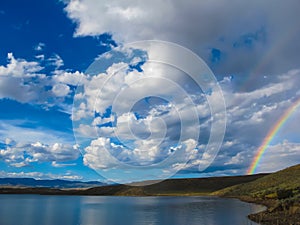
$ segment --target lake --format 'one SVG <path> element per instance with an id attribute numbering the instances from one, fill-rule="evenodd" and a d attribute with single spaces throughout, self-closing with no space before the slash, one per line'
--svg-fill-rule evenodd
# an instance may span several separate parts
<path id="1" fill-rule="evenodd" d="M 247 219 L 248 214 L 262 210 L 263 206 L 256 205 L 242 202 L 236 199 L 227 199 L 215 197 L 126 197 L 104 196 L 63 196 L 17 195 L 0 195 L 0 224 L 3 225 L 249 225 L 257 224 Z"/>

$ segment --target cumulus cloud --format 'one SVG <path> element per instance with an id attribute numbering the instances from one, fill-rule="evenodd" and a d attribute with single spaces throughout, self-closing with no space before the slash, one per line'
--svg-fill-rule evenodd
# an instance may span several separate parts
<path id="1" fill-rule="evenodd" d="M 16 100 L 23 103 L 33 102 L 43 102 L 48 94 L 44 89 L 44 87 L 50 84 L 49 78 L 44 74 L 40 72 L 44 68 L 40 66 L 38 62 L 29 62 L 23 59 L 15 59 L 12 53 L 9 53 L 7 59 L 8 57 L 8 64 L 5 66 L 0 66 L 0 98 L 7 98 L 11 99 Z"/>
<path id="2" fill-rule="evenodd" d="M 63 163 L 69 161 L 76 160 L 80 155 L 78 145 L 74 144 L 73 136 L 66 132 L 54 130 L 48 127 L 41 127 L 41 125 L 35 127 L 25 126 L 31 123 L 37 123 L 37 121 L 21 120 L 2 120 L 0 123 L 0 157 L 2 161 L 13 167 L 22 167 L 31 165 L 33 163 L 52 163 L 53 168 L 54 167 L 66 166 L 71 163 Z"/>
<path id="3" fill-rule="evenodd" d="M 5 66 L 0 66 L 0 76 L 22 77 L 34 77 L 38 75 L 36 73 L 41 71 L 43 68 L 36 62 L 29 62 L 23 59 L 15 59 L 15 56 L 14 58 L 13 53 L 8 53 L 7 58 L 8 60 L 8 64 Z"/>
<path id="4" fill-rule="evenodd" d="M 213 174 L 205 169 L 213 162 L 211 169 L 217 171 L 226 170 L 238 173 L 244 173 L 266 134 L 289 106 L 299 98 L 297 93 L 299 80 L 299 69 L 291 70 L 285 73 L 274 75 L 269 82 L 256 89 L 240 92 L 234 88 L 234 80 L 230 77 L 225 77 L 217 83 L 221 85 L 226 104 L 226 111 L 228 122 L 225 138 L 220 151 L 216 158 L 213 152 L 219 147 L 213 141 L 209 151 L 206 146 L 211 129 L 212 119 L 217 126 L 225 121 L 217 106 L 214 114 L 210 118 L 211 109 L 208 102 L 219 105 L 220 99 L 217 94 L 221 90 L 209 89 L 204 93 L 196 87 L 194 83 L 173 68 L 165 68 L 164 65 L 154 64 L 144 59 L 140 69 L 130 69 L 133 63 L 133 54 L 124 54 L 127 59 L 113 64 L 105 70 L 93 76 L 84 75 L 85 79 L 82 88 L 75 97 L 78 104 L 73 116 L 73 121 L 77 132 L 90 140 L 90 144 L 85 148 L 84 157 L 84 164 L 98 170 L 107 169 L 116 167 L 119 161 L 134 165 L 149 165 L 154 164 L 167 158 L 175 152 L 182 128 L 180 123 L 184 120 L 185 126 L 181 142 L 188 140 L 190 134 L 196 134 L 200 131 L 200 138 L 194 136 L 193 140 L 197 142 L 194 147 L 196 150 L 186 162 L 170 161 L 170 169 L 165 171 L 180 170 L 188 172 Z M 149 58 L 158 52 L 151 49 L 147 52 Z M 147 99 L 146 96 L 159 96 L 165 100 L 160 100 L 153 97 Z M 112 60 L 114 52 L 110 52 L 108 59 Z M 195 119 L 200 120 L 199 125 L 195 124 Z M 196 118 L 192 113 L 194 109 L 197 113 Z M 213 132 L 218 134 L 218 129 Z M 172 96 L 172 100 L 167 96 Z M 169 53 L 161 51 L 165 54 Z"/>
<path id="5" fill-rule="evenodd" d="M 299 64 L 297 55 L 300 49 L 299 41 L 299 29 L 295 21 L 299 21 L 299 5 L 297 0 L 282 1 L 260 1 L 242 2 L 237 0 L 233 1 L 212 1 L 207 2 L 190 0 L 186 1 L 149 1 L 129 0 L 124 1 L 114 0 L 100 1 L 92 0 L 72 0 L 67 4 L 65 9 L 69 16 L 77 25 L 75 36 L 96 36 L 107 32 L 112 33 L 114 38 L 121 42 L 128 42 L 140 40 L 157 39 L 176 42 L 193 50 L 213 65 L 216 61 L 218 64 L 214 69 L 221 73 L 247 74 L 252 72 L 267 75 L 276 72 L 281 73 L 294 68 Z M 252 88 L 260 83 L 253 79 Z"/>
<path id="6" fill-rule="evenodd" d="M 54 71 L 54 74 L 52 78 L 55 82 L 75 86 L 79 85 L 85 82 L 85 77 L 84 73 L 78 71 L 72 72 L 70 72 L 62 70 L 58 70 Z"/>
<path id="7" fill-rule="evenodd" d="M 227 114 L 228 124 L 223 144 L 218 154 L 210 166 L 204 171 L 199 171 L 199 166 L 206 163 L 205 159 L 211 157 L 208 155 L 204 156 L 198 153 L 186 163 L 182 164 L 178 163 L 174 163 L 173 167 L 181 169 L 180 173 L 184 173 L 188 174 L 195 173 L 202 174 L 199 176 L 215 176 L 233 174 L 244 174 L 254 157 L 267 134 L 277 122 L 284 113 L 290 107 L 300 98 L 299 94 L 294 94 L 298 91 L 299 74 L 299 70 L 293 70 L 283 74 L 277 75 L 273 82 L 253 91 L 245 92 L 236 92 L 232 89 L 227 87 L 229 80 L 225 82 L 220 82 L 223 88 L 223 92 L 227 106 Z M 263 156 L 258 168 L 257 172 L 273 172 L 298 163 L 297 161 L 300 153 L 298 144 L 293 138 L 299 131 L 294 122 L 299 114 L 299 110 L 294 113 L 294 117 L 290 118 L 290 122 L 286 123 L 282 130 L 281 135 L 277 134 L 278 141 L 288 137 L 293 139 L 287 140 L 269 146 Z M 205 147 L 200 145 L 198 148 L 202 149 Z"/>
<path id="8" fill-rule="evenodd" d="M 178 43 L 189 48 L 205 59 L 217 74 L 225 97 L 228 121 L 225 143 L 215 161 L 214 165 L 219 174 L 224 172 L 217 170 L 223 166 L 224 170 L 243 173 L 245 168 L 268 131 L 289 106 L 299 98 L 299 91 L 297 85 L 299 78 L 298 52 L 300 51 L 298 26 L 293 22 L 299 20 L 298 10 L 300 6 L 297 1 L 278 2 L 260 1 L 245 2 L 235 1 L 230 4 L 226 1 L 212 1 L 208 2 L 196 1 L 165 1 L 146 2 L 138 1 L 105 1 L 100 3 L 92 0 L 72 0 L 66 4 L 65 9 L 69 17 L 78 25 L 74 36 L 95 36 L 108 32 L 120 43 L 149 39 L 158 39 Z M 82 106 L 75 119 L 81 119 L 91 106 L 102 113 L 115 97 L 110 90 L 122 90 L 122 83 L 129 84 L 129 80 L 135 82 L 137 72 L 133 71 L 131 76 L 119 76 L 119 82 L 111 82 L 116 86 L 105 87 L 105 93 L 110 93 L 98 102 L 93 99 Z M 130 103 L 130 98 L 136 93 L 143 93 L 148 92 L 144 85 L 132 92 L 123 92 L 117 105 L 118 110 L 125 109 Z M 123 126 L 120 120 L 117 126 L 121 137 L 127 135 L 131 136 L 128 124 L 134 125 L 136 119 L 132 115 L 128 115 Z M 187 170 L 197 170 L 197 164 L 204 163 L 198 157 L 181 167 Z M 208 105 L 202 102 L 196 106 L 203 118 L 209 114 Z M 148 119 L 144 118 L 139 125 L 142 129 L 133 128 L 141 136 L 147 136 L 147 126 L 143 123 Z M 162 117 L 168 126 L 171 120 L 176 124 L 171 110 Z M 161 49 L 153 50 L 147 54 L 161 55 L 167 53 Z M 211 120 L 201 120 L 202 128 L 209 129 Z M 154 84 L 158 88 L 165 89 L 166 84 Z M 146 63 L 143 67 L 145 73 L 151 65 Z M 87 96 L 95 96 L 96 91 L 90 91 Z M 157 64 L 152 73 L 158 73 L 159 68 Z M 100 134 L 103 127 L 93 129 Z M 212 102 L 214 96 L 205 96 Z M 186 103 L 182 102 L 185 107 L 189 111 Z M 213 120 L 218 120 L 217 113 Z M 98 83 L 103 81 L 97 77 Z M 178 126 L 174 126 L 174 130 L 178 130 Z M 85 126 L 85 131 L 91 127 Z M 277 7 L 270 7 L 271 3 Z M 126 115 L 119 114 L 120 118 Z M 192 100 L 197 101 L 197 97 Z"/>
<path id="9" fill-rule="evenodd" d="M 70 91 L 70 87 L 67 85 L 59 83 L 60 84 L 55 84 L 52 88 L 52 92 L 58 97 L 63 97 L 67 95 L 68 95 L 68 94 Z"/>
<path id="10" fill-rule="evenodd" d="M 84 155 L 84 164 L 94 169 L 102 169 L 113 168 L 117 166 L 119 162 L 107 151 L 111 148 L 117 149 L 118 147 L 111 144 L 108 138 L 98 138 L 97 140 L 93 140 L 89 146 L 85 148 L 86 153 Z"/>
<path id="11" fill-rule="evenodd" d="M 83 73 L 77 71 L 73 72 L 59 69 L 63 64 L 63 60 L 57 55 L 55 55 L 51 58 L 47 59 L 50 64 L 55 66 L 55 69 L 51 68 L 51 71 L 46 74 L 43 72 L 45 68 L 40 65 L 40 62 L 34 61 L 28 61 L 24 59 L 16 59 L 11 52 L 7 55 L 8 62 L 6 66 L 0 65 L 0 98 L 6 98 L 18 101 L 18 102 L 42 105 L 47 107 L 58 106 L 68 111 L 70 107 L 65 101 L 73 98 L 74 92 L 70 87 L 78 85 L 80 81 L 84 83 L 84 78 Z M 49 65 L 46 66 L 49 70 Z"/>
<path id="12" fill-rule="evenodd" d="M 261 159 L 256 170 L 258 171 L 256 172 L 272 172 L 277 170 L 284 169 L 292 165 L 295 165 L 299 163 L 300 153 L 300 143 L 294 143 L 287 140 L 283 140 L 283 141 L 277 144 L 269 146 L 263 157 Z"/>
<path id="13" fill-rule="evenodd" d="M 227 115 L 228 123 L 224 142 L 220 151 L 214 162 L 211 166 L 211 171 L 216 170 L 216 175 L 222 171 L 226 172 L 232 169 L 241 174 L 245 173 L 247 169 L 253 159 L 269 130 L 271 130 L 287 109 L 291 107 L 300 97 L 299 95 L 295 94 L 298 89 L 297 84 L 299 81 L 299 70 L 293 70 L 277 76 L 273 83 L 268 84 L 256 90 L 242 93 L 234 92 L 234 89 L 227 89 L 225 84 L 223 84 L 225 99 L 227 103 Z M 280 143 L 275 145 L 277 151 L 273 151 L 274 146 L 269 146 L 263 158 L 259 172 L 269 172 L 278 170 L 290 165 L 298 163 L 290 159 L 299 157 L 299 152 L 297 152 L 297 143 L 288 143 L 291 141 L 284 141 L 285 145 Z M 285 124 L 284 130 L 294 130 L 291 132 L 285 132 L 280 138 L 291 138 L 300 131 L 294 125 L 295 117 L 291 122 Z M 191 163 L 190 170 L 195 171 L 198 169 Z M 283 160 L 281 152 L 287 152 Z M 293 149 L 290 154 L 288 149 Z M 212 175 L 213 171 L 206 174 Z"/>
<path id="14" fill-rule="evenodd" d="M 197 147 L 198 136 L 200 128 L 199 123 L 199 117 L 204 118 L 210 116 L 210 111 L 201 90 L 190 77 L 176 68 L 162 64 L 155 64 L 145 59 L 153 57 L 152 45 L 144 58 L 145 50 L 123 47 L 110 53 L 110 57 L 100 57 L 88 70 L 92 71 L 95 75 L 86 75 L 81 89 L 76 93 L 72 118 L 77 135 L 86 137 L 90 143 L 84 150 L 84 164 L 96 169 L 111 169 L 119 166 L 120 162 L 136 166 L 146 166 L 158 163 L 179 151 L 179 156 L 175 156 L 177 162 L 188 161 L 190 152 Z M 211 88 L 211 102 L 219 100 L 215 94 L 215 90 Z M 103 73 L 97 65 L 109 65 Z M 110 64 L 102 62 L 110 59 Z M 129 69 L 137 67 L 139 65 L 140 69 Z M 203 67 L 201 72 L 207 72 Z M 114 62 L 116 59 L 122 62 Z M 87 143 L 85 138 L 83 143 Z M 115 53 L 118 57 L 114 58 Z M 142 61 L 142 65 L 138 64 Z"/>
<path id="15" fill-rule="evenodd" d="M 72 145 L 59 143 L 48 144 L 44 144 L 40 142 L 36 142 L 34 143 L 23 143 L 9 144 L 4 148 L 0 150 L 0 157 L 3 161 L 12 166 L 17 167 L 21 167 L 29 165 L 32 163 L 36 162 L 40 163 L 45 162 L 62 162 L 74 160 L 78 158 L 79 152 L 76 145 Z M 58 164 L 54 164 L 55 166 Z"/>

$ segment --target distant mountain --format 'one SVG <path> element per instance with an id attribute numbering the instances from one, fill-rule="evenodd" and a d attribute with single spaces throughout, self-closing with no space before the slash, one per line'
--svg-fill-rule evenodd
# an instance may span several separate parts
<path id="1" fill-rule="evenodd" d="M 37 187 L 58 188 L 89 188 L 97 186 L 102 186 L 107 184 L 104 183 L 95 181 L 85 182 L 78 181 L 62 180 L 58 179 L 50 180 L 38 180 L 31 178 L 0 178 L 0 186 L 4 186 L 23 187 Z"/>

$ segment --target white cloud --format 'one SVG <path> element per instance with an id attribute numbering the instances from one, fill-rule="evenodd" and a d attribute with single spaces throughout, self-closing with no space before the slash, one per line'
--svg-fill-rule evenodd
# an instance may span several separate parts
<path id="1" fill-rule="evenodd" d="M 92 143 L 85 148 L 84 156 L 85 164 L 97 170 L 115 168 L 119 165 L 116 160 L 130 164 L 143 166 L 157 163 L 169 157 L 170 151 L 175 149 L 182 128 L 180 122 L 184 121 L 185 126 L 181 142 L 187 140 L 191 134 L 197 134 L 201 129 L 200 138 L 192 137 L 200 145 L 207 143 L 212 120 L 218 125 L 225 121 L 218 107 L 215 108 L 215 114 L 210 118 L 210 108 L 207 102 L 214 103 L 219 106 L 220 100 L 217 94 L 221 94 L 219 89 L 210 89 L 207 94 L 201 93 L 187 78 L 183 78 L 181 73 L 172 68 L 146 61 L 141 67 L 142 71 L 128 70 L 129 65 L 133 62 L 133 52 L 127 54 L 131 60 L 125 57 L 128 63 L 113 63 L 106 71 L 90 77 L 86 76 L 85 81 L 82 85 L 82 92 L 77 93 L 78 107 L 74 114 L 74 121 L 78 123 L 78 133 L 87 137 Z M 202 146 L 188 163 L 171 161 L 174 165 L 168 171 L 180 169 L 188 171 L 203 171 L 212 163 L 212 167 L 219 171 L 221 167 L 239 173 L 244 173 L 254 154 L 256 148 L 258 148 L 263 138 L 274 123 L 282 114 L 298 97 L 293 95 L 299 90 L 297 85 L 300 81 L 299 70 L 292 70 L 282 74 L 274 75 L 270 81 L 253 90 L 240 92 L 233 88 L 234 79 L 226 77 L 220 82 L 226 102 L 228 121 L 227 132 L 219 155 L 215 158 L 214 151 L 219 147 L 213 142 L 208 150 Z M 167 102 L 155 103 L 148 108 L 138 101 L 148 96 L 159 96 Z M 148 57 L 158 54 L 157 49 L 147 49 Z M 113 114 L 109 117 L 102 116 L 111 105 Z M 202 121 L 197 125 L 192 114 L 194 109 L 197 114 L 196 118 Z M 143 116 L 139 119 L 134 112 L 136 110 Z M 108 121 L 113 123 L 113 128 L 105 125 Z M 113 59 L 114 52 L 110 52 L 109 60 Z M 114 142 L 116 137 L 123 145 Z M 168 52 L 159 51 L 163 54 L 169 54 Z M 95 118 L 95 113 L 101 114 Z M 217 130 L 213 131 L 219 135 Z M 122 49 L 118 53 L 126 50 Z M 103 156 L 104 148 L 106 152 Z"/>
<path id="2" fill-rule="evenodd" d="M 47 107 L 58 106 L 66 111 L 70 111 L 70 103 L 66 103 L 65 100 L 73 97 L 74 93 L 74 89 L 71 89 L 70 86 L 75 86 L 82 82 L 86 79 L 83 73 L 76 71 L 76 72 L 60 70 L 59 68 L 63 65 L 63 61 L 60 56 L 56 55 L 49 59 L 46 60 L 56 67 L 51 69 L 51 71 L 46 74 L 42 73 L 44 68 L 40 65 L 43 62 L 27 61 L 23 59 L 16 59 L 11 52 L 8 55 L 8 63 L 4 66 L 0 66 L 0 98 L 6 98 L 18 101 L 18 102 L 42 105 Z M 43 55 L 38 55 L 37 59 L 43 61 L 45 56 Z"/>
<path id="3" fill-rule="evenodd" d="M 40 162 L 38 163 L 47 162 L 63 162 L 77 159 L 79 156 L 79 152 L 77 146 L 73 146 L 68 144 L 56 143 L 50 145 L 39 142 L 33 143 L 17 143 L 14 145 L 9 145 L 5 148 L 0 150 L 0 158 L 4 161 L 12 166 L 19 167 L 27 166 L 34 162 Z"/>
<path id="4" fill-rule="evenodd" d="M 45 47 L 45 43 L 40 42 L 33 48 L 37 51 L 42 51 Z"/>
<path id="5" fill-rule="evenodd" d="M 52 92 L 58 97 L 63 97 L 67 96 L 70 91 L 70 87 L 67 85 L 59 83 L 60 84 L 55 84 L 52 88 Z"/>
<path id="6" fill-rule="evenodd" d="M 256 172 L 262 173 L 267 172 L 272 172 L 280 170 L 288 167 L 294 165 L 299 164 L 300 154 L 300 143 L 295 143 L 285 140 L 280 143 L 274 145 L 268 146 L 261 159 L 256 170 Z"/>
<path id="7" fill-rule="evenodd" d="M 85 83 L 85 75 L 81 72 L 77 71 L 73 72 L 71 72 L 60 70 L 56 70 L 55 73 L 52 78 L 55 82 L 57 82 L 69 85 L 75 86 L 79 85 L 83 83 Z"/>
<path id="8" fill-rule="evenodd" d="M 48 59 L 48 62 L 50 62 L 50 64 L 54 65 L 56 68 L 57 69 L 63 66 L 64 64 L 63 60 L 62 59 L 58 54 L 54 54 L 51 58 Z"/>
<path id="9" fill-rule="evenodd" d="M 245 92 L 242 93 L 238 92 L 234 92 L 234 90 L 225 88 L 223 91 L 226 102 L 228 119 L 230 124 L 235 123 L 246 125 L 253 124 L 262 124 L 268 117 L 273 116 L 275 117 L 284 111 L 293 101 L 297 100 L 297 96 L 294 96 L 294 94 L 298 88 L 297 83 L 300 82 L 300 70 L 293 70 L 288 72 L 274 77 L 274 81 L 273 82 L 253 91 Z"/>
<path id="10" fill-rule="evenodd" d="M 230 162 L 225 162 L 224 165 L 233 165 L 244 164 L 245 156 L 244 158 L 243 152 L 239 152 L 228 161 Z"/>
<path id="11" fill-rule="evenodd" d="M 108 152 L 109 149 L 114 147 L 107 138 L 98 138 L 97 140 L 93 140 L 89 146 L 85 148 L 85 152 L 83 160 L 84 164 L 94 169 L 100 169 L 113 168 L 117 166 L 118 165 L 118 161 Z"/>
<path id="12" fill-rule="evenodd" d="M 146 61 L 141 67 L 143 71 L 129 70 L 131 63 L 136 64 L 138 59 L 132 49 L 123 47 L 116 53 L 124 55 L 123 62 L 116 63 L 112 61 L 109 67 L 104 72 L 91 76 L 85 76 L 85 80 L 80 91 L 76 93 L 72 118 L 75 125 L 75 129 L 79 138 L 83 136 L 89 139 L 91 144 L 84 149 L 84 160 L 85 164 L 95 169 L 112 168 L 119 164 L 113 158 L 132 165 L 144 166 L 160 162 L 170 156 L 176 149 L 176 145 L 183 145 L 182 149 L 186 149 L 186 155 L 192 148 L 191 142 L 196 148 L 199 131 L 199 117 L 206 117 L 211 115 L 205 100 L 205 95 L 201 95 L 199 89 L 188 88 L 193 82 L 182 71 L 170 66 L 166 68 L 165 64 L 154 64 Z M 141 118 L 137 118 L 133 108 L 136 103 L 141 104 L 148 96 L 158 96 L 156 100 L 152 97 L 153 105 L 149 104 L 150 109 L 143 106 L 136 106 Z M 101 60 L 108 60 L 103 56 L 95 63 L 96 67 L 91 69 L 94 73 L 99 63 L 101 66 Z M 103 116 L 111 106 L 112 115 Z M 184 161 L 189 157 L 185 156 L 178 161 Z M 215 104 L 218 100 L 213 90 Z M 190 144 L 184 147 L 185 141 Z M 118 139 L 121 144 L 112 139 Z M 153 54 L 152 48 L 149 54 Z M 111 56 L 117 52 L 111 52 Z M 182 87 L 183 83 L 187 87 Z M 95 117 L 95 113 L 100 115 Z"/>
<path id="13" fill-rule="evenodd" d="M 126 168 L 125 163 L 137 166 L 146 166 L 151 165 L 159 158 L 161 160 L 162 155 L 169 155 L 173 154 L 178 158 L 172 159 L 169 163 L 162 163 L 163 169 L 171 166 L 175 162 L 181 165 L 185 165 L 185 163 L 180 163 L 188 161 L 191 157 L 195 157 L 196 151 L 194 147 L 196 145 L 196 141 L 191 139 L 183 141 L 180 146 L 175 147 L 171 147 L 168 151 L 164 152 L 157 145 L 157 141 L 153 139 L 142 141 L 136 141 L 139 143 L 135 149 L 131 150 L 121 145 L 116 144 L 110 141 L 110 139 L 108 138 L 99 137 L 98 139 L 92 141 L 90 145 L 85 148 L 85 152 L 83 156 L 84 164 L 98 171 L 103 169 Z M 140 170 L 146 169 L 142 167 L 136 167 L 133 169 Z M 173 169 L 176 169 L 175 172 L 179 169 L 173 165 Z"/>
<path id="14" fill-rule="evenodd" d="M 38 72 L 42 70 L 43 68 L 36 62 L 29 62 L 25 60 L 21 59 L 15 59 L 12 53 L 8 53 L 7 57 L 8 61 L 8 62 L 7 66 L 0 66 L 0 76 L 20 77 L 33 77 L 37 76 L 36 72 Z"/>
<path id="15" fill-rule="evenodd" d="M 16 167 L 21 167 L 29 165 L 34 162 L 42 163 L 43 162 L 50 162 L 59 163 L 77 159 L 80 153 L 79 150 L 78 145 L 74 144 L 73 135 L 61 131 L 53 130 L 49 128 L 41 127 L 24 127 L 24 125 L 30 121 L 16 120 L 11 121 L 9 120 L 3 120 L 0 124 L 0 138 L 2 145 L 0 149 L 0 158 L 9 165 Z"/>
<path id="16" fill-rule="evenodd" d="M 218 1 L 201 1 L 189 0 L 184 2 L 175 0 L 167 1 L 156 0 L 152 1 L 126 0 L 108 0 L 104 1 L 90 0 L 70 0 L 65 9 L 69 16 L 77 25 L 75 36 L 99 35 L 107 32 L 112 33 L 114 38 L 121 42 L 130 42 L 140 40 L 158 39 L 178 43 L 191 49 L 208 61 L 213 57 L 210 52 L 212 48 L 220 49 L 225 58 L 220 61 L 222 66 L 215 68 L 223 73 L 240 73 L 251 72 L 253 65 L 260 65 L 260 71 L 267 75 L 271 72 L 282 72 L 294 68 L 299 64 L 297 55 L 300 49 L 298 42 L 299 36 L 297 21 L 299 20 L 299 5 L 297 0 L 282 1 L 259 1 L 243 2 L 236 0 L 229 2 L 224 0 Z"/>
<path id="17" fill-rule="evenodd" d="M 21 59 L 15 59 L 12 53 L 8 53 L 8 64 L 5 66 L 0 66 L 0 98 L 9 98 L 23 103 L 32 102 L 38 102 L 43 101 L 47 93 L 43 89 L 49 82 L 48 78 L 43 74 L 39 73 L 43 68 L 36 62 L 29 62 L 25 60 Z"/>
<path id="18" fill-rule="evenodd" d="M 225 138 L 220 151 L 208 171 L 203 172 L 203 176 L 213 176 L 221 174 L 225 175 L 234 172 L 236 174 L 242 174 L 246 173 L 247 169 L 268 132 L 294 102 L 300 98 L 294 95 L 298 89 L 299 77 L 299 70 L 292 70 L 274 77 L 272 84 L 267 84 L 256 90 L 247 92 L 236 92 L 226 86 L 225 82 L 221 82 L 226 103 L 227 109 L 227 118 L 228 120 Z M 296 123 L 299 113 L 299 109 L 280 130 L 283 132 L 278 132 L 276 141 L 279 143 L 269 147 L 261 160 L 259 172 L 273 172 L 298 163 L 298 144 L 287 141 L 280 143 L 284 138 L 293 138 L 300 131 Z M 197 157 L 193 158 L 186 164 L 174 164 L 174 166 L 188 172 L 200 173 L 199 169 L 199 165 L 206 163 L 205 158 L 198 154 Z M 208 126 L 210 123 L 205 123 L 200 126 Z"/>
<path id="19" fill-rule="evenodd" d="M 118 118 L 116 128 L 104 126 L 95 128 L 109 122 L 113 122 L 115 118 L 97 118 L 90 121 L 93 127 L 81 125 L 79 129 L 80 133 L 91 138 L 95 138 L 99 135 L 103 137 L 114 137 L 114 131 L 118 131 L 120 139 L 132 138 L 135 134 L 139 137 L 151 135 L 166 137 L 170 144 L 174 143 L 172 139 L 179 129 L 178 123 L 181 118 L 189 124 L 186 130 L 189 134 L 196 132 L 200 128 L 187 121 L 193 122 L 190 112 L 195 107 L 200 119 L 209 116 L 210 112 L 205 97 L 214 102 L 219 100 L 214 98 L 214 92 L 208 96 L 196 94 L 190 89 L 189 97 L 198 104 L 189 104 L 189 99 L 182 97 L 176 86 L 161 78 L 165 78 L 183 84 L 188 87 L 189 83 L 180 79 L 180 75 L 171 68 L 163 68 L 159 65 L 152 65 L 146 62 L 142 65 L 143 73 L 138 73 L 134 70 L 130 72 L 126 71 L 128 67 L 128 63 L 115 63 L 103 73 L 93 76 L 86 75 L 78 71 L 74 72 L 55 69 L 51 78 L 39 73 L 42 68 L 37 62 L 30 62 L 20 59 L 15 59 L 12 54 L 8 54 L 9 64 L 0 67 L 1 80 L 7 88 L 2 89 L 3 97 L 8 97 L 23 102 L 39 102 L 50 93 L 40 92 L 47 85 L 52 85 L 52 98 L 68 96 L 72 94 L 70 87 L 78 84 L 86 89 L 84 93 L 77 93 L 76 99 L 84 99 L 79 108 L 73 115 L 73 121 L 79 121 L 87 116 L 93 116 L 95 110 L 102 114 L 110 105 L 115 104 Z M 242 150 L 239 144 L 248 139 L 249 135 L 256 129 L 263 136 L 274 119 L 279 115 L 295 100 L 289 93 L 296 93 L 299 80 L 299 70 L 292 70 L 284 74 L 273 76 L 269 83 L 254 90 L 242 92 L 236 92 L 232 85 L 235 80 L 224 77 L 224 81 L 220 81 L 226 101 L 229 123 L 228 134 L 233 135 L 236 140 L 233 146 L 236 152 L 236 157 L 224 156 L 217 159 L 222 161 L 224 165 L 240 165 L 247 162 L 236 160 L 241 155 L 237 152 Z M 118 157 L 132 163 L 146 163 L 158 161 L 166 157 L 168 150 L 164 153 L 157 147 L 161 140 L 154 138 L 152 144 L 150 140 L 133 142 L 135 146 L 132 152 L 119 153 Z M 142 98 L 155 90 L 159 96 L 172 96 L 177 99 L 176 104 L 163 105 L 159 104 L 149 110 L 145 118 L 137 120 L 133 114 L 126 114 L 128 107 L 132 105 L 136 98 Z M 205 161 L 200 155 L 182 167 L 185 169 L 197 168 L 196 165 Z M 86 165 L 92 165 L 92 158 L 100 157 L 89 153 L 86 157 Z M 259 139 L 247 140 L 248 146 L 259 146 Z M 15 158 L 21 161 L 11 162 L 16 167 L 25 165 L 21 158 Z M 210 120 L 208 120 L 200 125 L 209 129 Z M 18 89 L 15 84 L 22 80 L 27 79 L 26 84 L 21 83 Z M 158 50 L 150 49 L 149 54 L 154 56 Z M 228 140 L 222 148 L 226 149 L 231 144 Z M 103 85 L 103 92 L 99 95 L 99 84 Z M 146 146 L 150 151 L 142 151 L 140 146 Z M 246 153 L 243 158 L 251 157 L 254 153 Z M 31 83 L 31 78 L 37 78 L 38 83 Z M 120 90 L 121 95 L 115 96 L 115 90 Z M 130 63 L 135 64 L 137 60 L 135 56 Z M 107 166 L 104 162 L 99 164 L 103 168 Z M 266 124 L 263 129 L 258 129 L 262 124 Z M 110 82 L 104 83 L 110 75 Z M 128 56 L 133 56 L 132 52 L 127 52 Z M 217 113 L 213 119 L 218 120 Z M 166 134 L 165 127 L 169 127 Z M 238 136 L 234 134 L 238 129 Z M 132 134 L 129 128 L 135 131 Z M 142 77 L 147 82 L 142 82 Z M 34 157 L 39 158 L 39 153 Z M 14 89 L 8 88 L 14 85 Z M 181 117 L 175 116 L 179 113 Z M 156 119 L 160 117 L 161 121 Z"/>
<path id="20" fill-rule="evenodd" d="M 78 164 L 74 163 L 58 163 L 55 161 L 54 161 L 50 164 L 54 167 L 61 168 L 62 167 L 75 166 Z"/>
<path id="21" fill-rule="evenodd" d="M 43 61 L 45 59 L 45 55 L 43 54 L 38 54 L 40 55 L 36 55 L 35 58 L 41 61 Z"/>

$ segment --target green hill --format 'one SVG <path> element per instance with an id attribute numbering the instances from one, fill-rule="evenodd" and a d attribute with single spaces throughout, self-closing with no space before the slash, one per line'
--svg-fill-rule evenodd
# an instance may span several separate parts
<path id="1" fill-rule="evenodd" d="M 138 184 L 141 186 L 116 185 L 108 186 L 96 187 L 81 191 L 75 194 L 94 195 L 118 195 L 141 196 L 150 196 L 173 195 L 207 195 L 218 190 L 235 185 L 239 184 L 253 181 L 266 175 L 267 174 L 257 174 L 259 175 L 241 176 L 215 177 L 205 178 L 174 179 L 165 180 L 161 182 L 154 184 L 146 186 L 141 185 L 146 185 L 142 182 Z"/>
<path id="2" fill-rule="evenodd" d="M 300 164 L 263 177 L 251 182 L 235 185 L 215 192 L 212 194 L 228 197 L 237 197 L 241 199 L 268 205 L 268 210 L 257 214 L 251 215 L 248 217 L 251 219 L 262 224 L 278 224 L 282 225 L 287 224 L 300 225 Z"/>
<path id="3" fill-rule="evenodd" d="M 299 195 L 300 187 L 300 163 L 299 165 L 293 166 L 275 173 L 262 177 L 254 181 L 237 185 L 230 187 L 224 189 L 216 192 L 214 194 L 225 196 L 250 196 L 256 198 L 281 199 L 287 198 L 284 196 L 287 195 L 287 197 Z"/>

